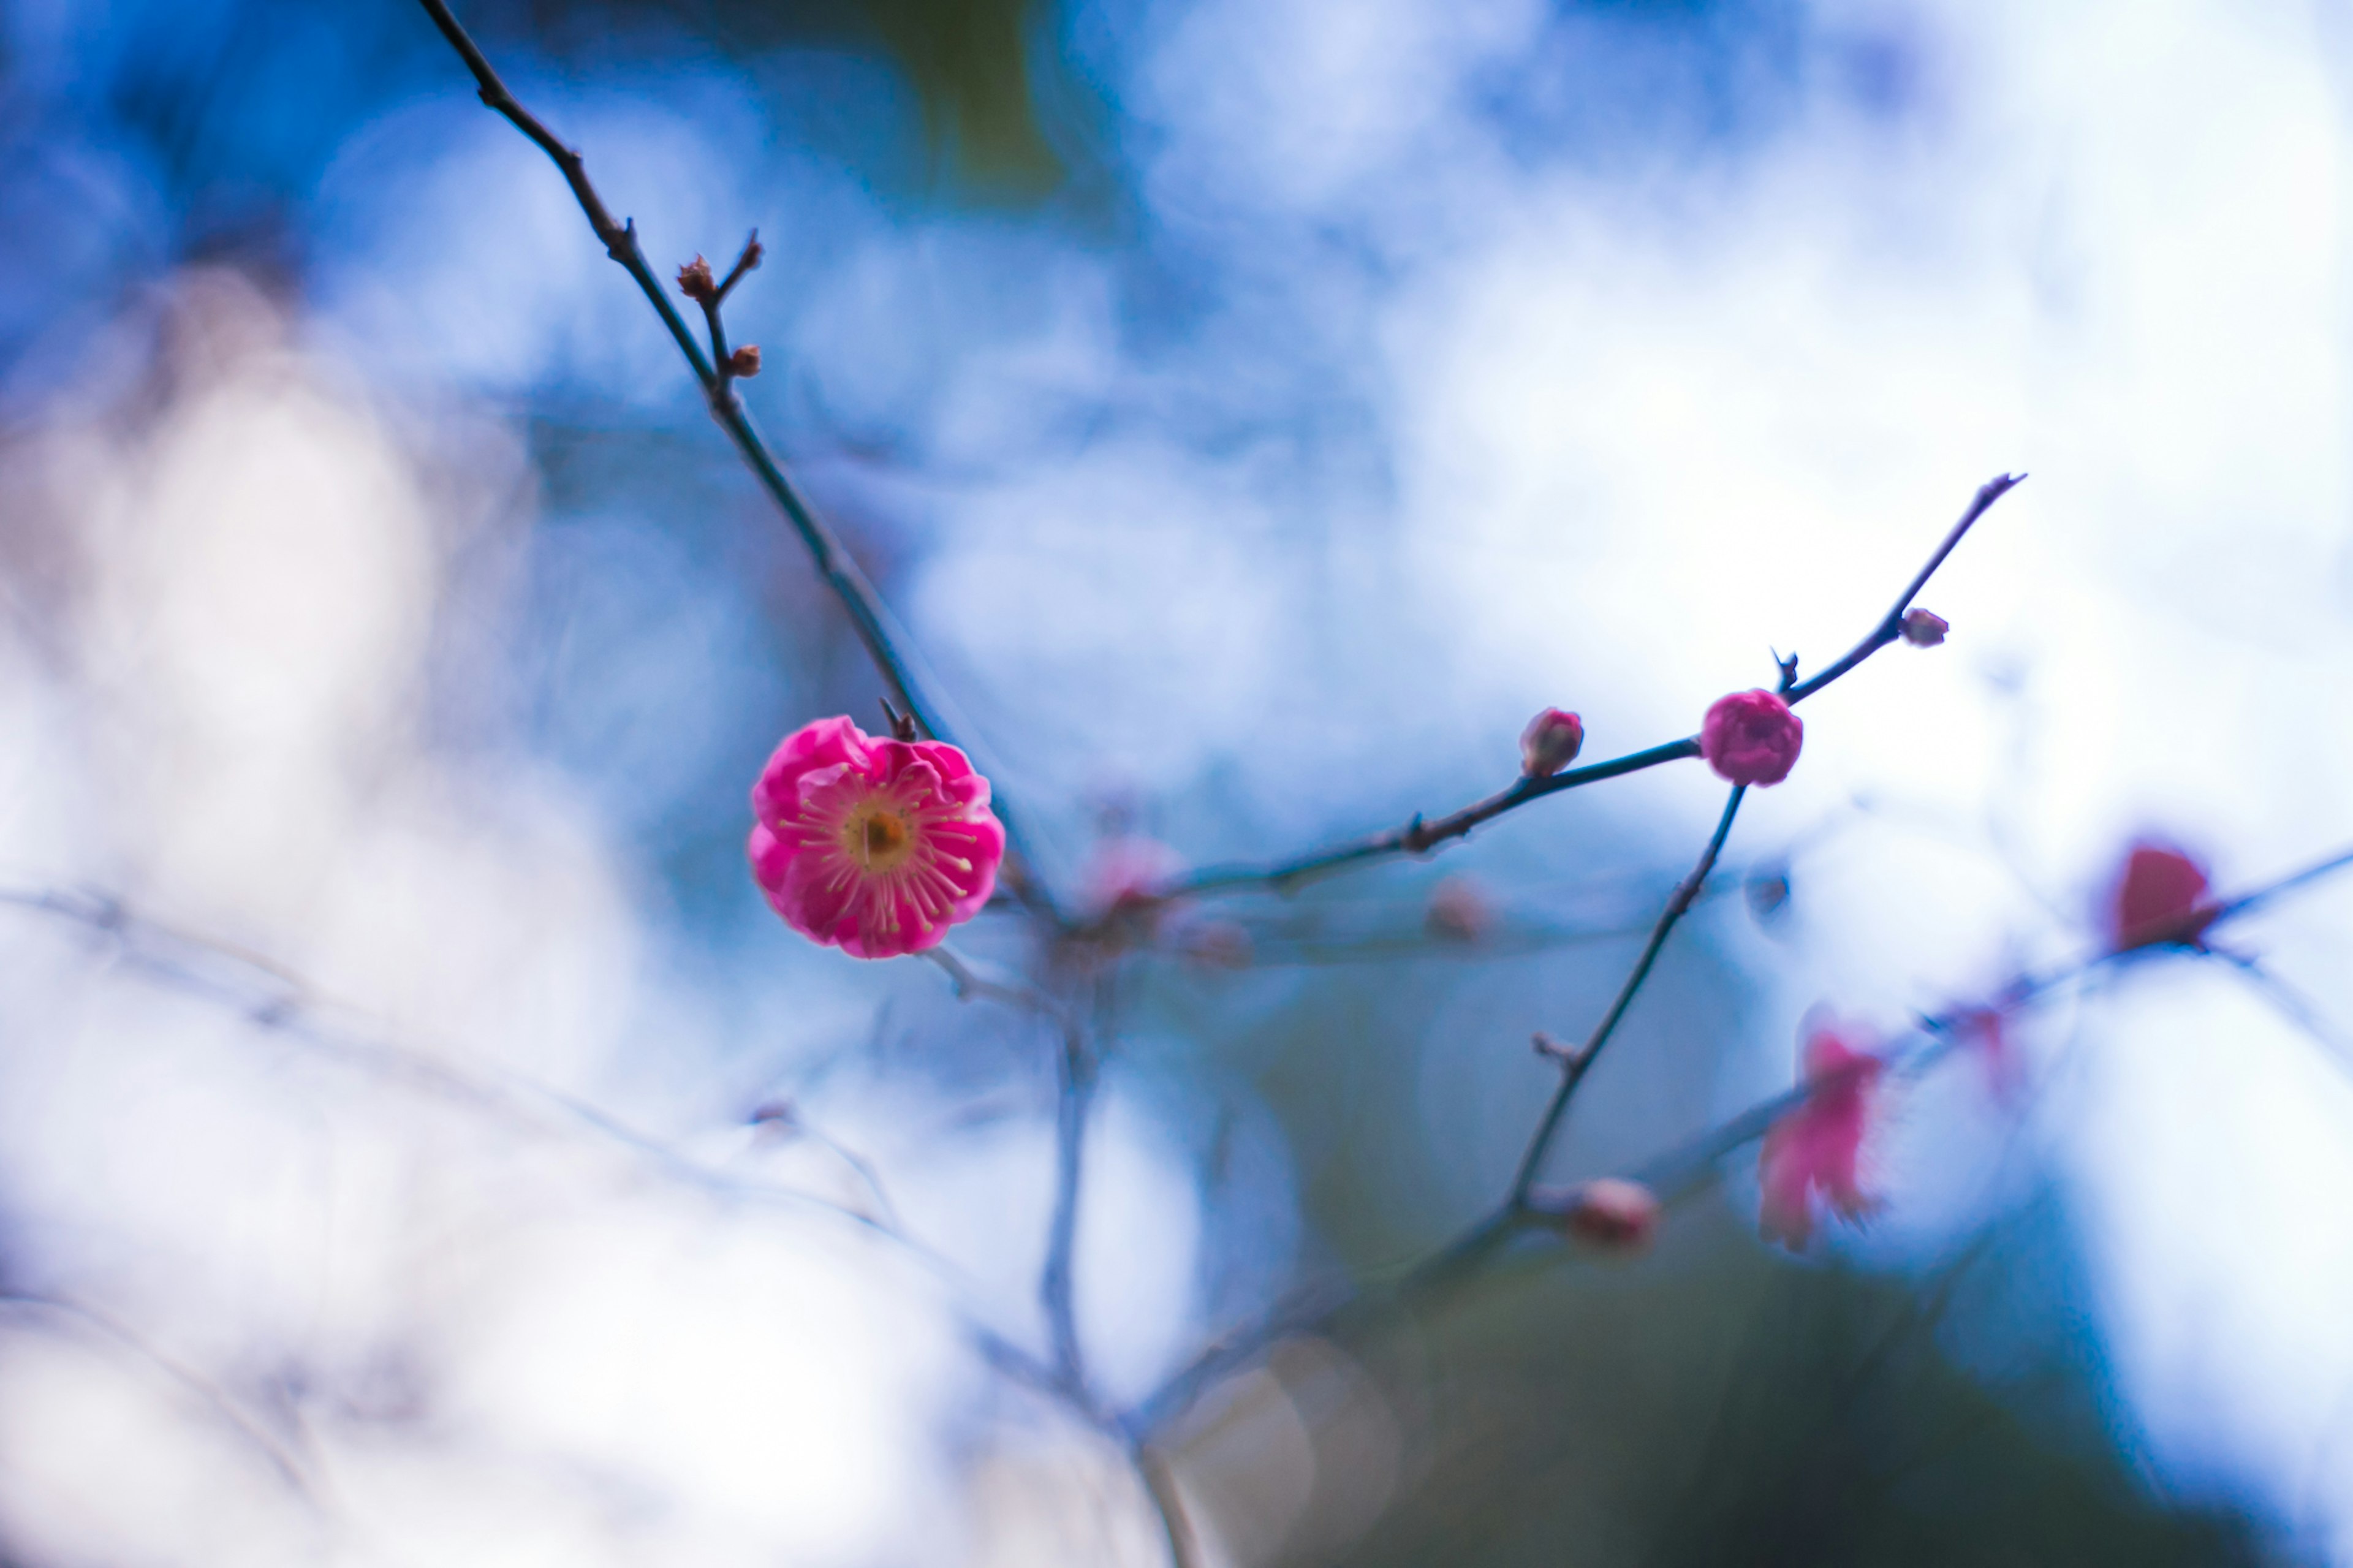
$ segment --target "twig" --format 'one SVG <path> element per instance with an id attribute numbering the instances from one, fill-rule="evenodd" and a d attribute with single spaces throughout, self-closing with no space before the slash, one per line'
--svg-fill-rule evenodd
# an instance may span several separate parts
<path id="1" fill-rule="evenodd" d="M 2000 475 L 1978 489 L 1968 506 L 1877 626 L 1844 656 L 1814 677 L 1790 687 L 1785 697 L 1794 705 L 1841 678 L 1902 635 L 1902 622 L 1915 597 L 1978 521 L 2000 499 L 2027 476 Z M 1787 667 L 1793 675 L 1796 666 L 1794 656 Z"/>
<path id="2" fill-rule="evenodd" d="M 1466 837 L 1477 826 L 1535 799 L 1701 753 L 1696 738 L 1687 738 L 1545 778 L 1523 777 L 1507 789 L 1432 822 L 1418 816 L 1404 826 L 1271 866 L 1210 867 L 1183 878 L 1160 892 L 1160 899 L 1170 900 L 1250 885 L 1268 884 L 1284 891 L 1306 880 L 1354 864 L 1401 853 L 1424 853 L 1449 840 Z"/>
<path id="3" fill-rule="evenodd" d="M 1693 871 L 1674 890 L 1636 963 L 1612 1003 L 1581 1048 L 1564 1058 L 1560 1080 L 1525 1152 L 1508 1194 L 1507 1207 L 1524 1206 L 1570 1101 L 1649 975 L 1671 931 L 1694 903 L 1722 851 L 1746 793 L 1746 785 L 1736 785 L 1729 794 L 1719 822 Z"/>
<path id="4" fill-rule="evenodd" d="M 829 1137 L 823 1141 L 860 1168 L 883 1213 L 876 1215 L 787 1186 L 745 1180 L 703 1165 L 584 1100 L 517 1073 L 464 1072 L 413 1047 L 332 1027 L 318 1016 L 331 1003 L 292 972 L 259 955 L 149 921 L 119 900 L 98 894 L 80 899 L 49 889 L 0 886 L 0 903 L 79 924 L 109 937 L 132 967 L 160 982 L 240 1014 L 257 1026 L 332 1059 L 420 1088 L 532 1132 L 547 1131 L 546 1113 L 638 1157 L 649 1170 L 717 1200 L 804 1210 L 844 1222 L 890 1245 L 953 1291 L 969 1293 L 968 1281 L 949 1259 L 896 1226 L 871 1167 Z M 1024 1365 L 1028 1381 L 1059 1389 L 1058 1376 L 959 1306 L 955 1312 L 970 1341 L 996 1365 Z M 259 997 L 141 942 L 142 938 L 193 949 L 251 971 L 275 988 Z"/>
<path id="5" fill-rule="evenodd" d="M 316 1488 L 292 1453 L 215 1383 L 173 1358 L 109 1313 L 61 1297 L 13 1289 L 0 1293 L 0 1308 L 47 1313 L 78 1323 L 144 1361 L 206 1405 L 266 1460 L 286 1484 L 315 1510 L 325 1510 Z"/>
<path id="6" fill-rule="evenodd" d="M 1915 1020 L 1920 1044 L 1868 1058 L 1777 1093 L 1638 1167 L 1630 1174 L 1672 1207 L 1706 1189 L 1723 1158 L 1760 1139 L 1772 1126 L 1817 1094 L 1858 1074 L 1881 1068 L 1912 1077 L 1925 1073 L 1961 1047 L 1965 1021 L 1987 1005 L 2010 1012 L 2108 965 L 2147 955 L 2156 949 L 2108 949 L 2043 974 L 2022 974 L 1998 991 L 1989 1004 L 1973 1004 Z M 1387 1287 L 1380 1296 L 1343 1292 L 1324 1309 L 1271 1312 L 1258 1323 L 1225 1337 L 1139 1402 L 1129 1420 L 1139 1431 L 1154 1431 L 1180 1415 L 1213 1378 L 1247 1363 L 1278 1338 L 1326 1326 L 1344 1311 L 1429 1294 L 1469 1276 L 1504 1247 L 1538 1224 L 1526 1210 L 1509 1205 L 1495 1209 Z M 2353 864 L 2353 854 L 2335 856 L 2218 905 L 2217 923 Z"/>
<path id="7" fill-rule="evenodd" d="M 1055 1167 L 1047 1251 L 1039 1279 L 1039 1299 L 1048 1329 L 1057 1390 L 1092 1415 L 1094 1409 L 1075 1318 L 1074 1262 L 1077 1221 L 1082 1184 L 1084 1136 L 1097 1082 L 1099 1066 L 1082 1019 L 1039 990 L 987 980 L 965 959 L 943 943 L 923 953 L 947 973 L 958 997 L 992 999 L 1043 1015 L 1058 1026 Z"/>
<path id="8" fill-rule="evenodd" d="M 2228 963 L 2283 1017 L 2316 1044 L 2337 1070 L 2353 1077 L 2353 1041 L 2327 1017 L 2324 1010 L 2301 990 L 2252 957 L 2214 949 L 2208 950 Z"/>
<path id="9" fill-rule="evenodd" d="M 1082 1027 L 1073 1019 L 1065 1021 L 1058 1063 L 1055 1183 L 1047 1252 L 1039 1282 L 1039 1300 L 1046 1318 L 1057 1377 L 1073 1400 L 1091 1405 L 1082 1349 L 1077 1329 L 1074 1299 L 1074 1254 L 1082 1176 L 1085 1130 L 1098 1080 L 1098 1066 Z"/>
<path id="10" fill-rule="evenodd" d="M 1064 1012 L 1048 996 L 1026 984 L 1007 982 L 984 975 L 972 963 L 944 942 L 919 954 L 946 973 L 955 995 L 963 1000 L 986 999 L 1029 1011 L 1040 1013 L 1060 1021 Z"/>
<path id="11" fill-rule="evenodd" d="M 1171 1568 L 1200 1568 L 1203 1561 L 1198 1538 L 1168 1459 L 1158 1449 L 1141 1440 L 1131 1446 L 1132 1460 L 1162 1521 L 1169 1550 Z"/>
<path id="12" fill-rule="evenodd" d="M 1176 881 L 1159 894 L 1164 900 L 1260 884 L 1285 891 L 1310 879 L 1360 863 L 1402 853 L 1423 854 L 1518 807 L 1556 794 L 1701 754 L 1698 738 L 1687 737 L 1544 778 L 1523 777 L 1504 790 L 1433 821 L 1418 816 L 1403 826 L 1270 866 L 1211 866 Z M 1978 519 L 2025 476 L 2000 475 L 1979 488 L 1966 510 L 1902 593 L 1894 607 L 1854 648 L 1823 671 L 1802 683 L 1795 682 L 1795 657 L 1781 661 L 1786 700 L 1794 704 L 1821 690 L 1901 636 L 1902 620 L 1912 601 Z"/>
<path id="13" fill-rule="evenodd" d="M 768 447 L 732 388 L 732 373 L 706 354 L 643 254 L 632 221 L 615 222 L 586 174 L 584 160 L 517 100 L 444 0 L 419 1 L 474 77 L 481 102 L 502 116 L 543 151 L 561 171 L 596 237 L 638 286 L 687 360 L 716 418 L 764 489 L 789 521 L 839 601 L 895 700 L 929 734 L 943 741 L 955 739 L 939 699 L 925 694 L 910 638 L 828 524 L 810 507 Z M 1000 798 L 991 804 L 1016 854 L 1006 878 L 1025 903 L 1059 922 L 1050 898 L 1035 874 L 1036 857 Z M 757 257 L 756 234 L 722 289 L 723 294 Z M 715 298 L 705 306 L 715 351 L 723 343 Z"/>
<path id="14" fill-rule="evenodd" d="M 2353 849 L 2348 849 L 2222 903 L 2217 922 L 2252 910 L 2285 893 L 2353 865 Z"/>

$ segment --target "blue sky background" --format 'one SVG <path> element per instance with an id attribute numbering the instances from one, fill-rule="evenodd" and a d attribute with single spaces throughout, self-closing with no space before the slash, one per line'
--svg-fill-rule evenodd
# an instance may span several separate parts
<path id="1" fill-rule="evenodd" d="M 1788 862 L 1795 897 L 1768 926 L 1729 899 L 1704 908 L 1563 1160 L 1611 1169 L 1786 1082 L 1798 1020 L 1826 1002 L 1883 1027 L 2081 950 L 2120 847 L 2158 830 L 2241 887 L 2353 842 L 2348 679 L 2346 18 L 2333 5 L 1111 4 L 1009 15 L 971 82 L 908 45 L 909 12 L 484 8 L 480 31 L 518 91 L 586 154 L 659 267 L 730 253 L 755 226 L 769 259 L 730 310 L 755 416 L 918 633 L 990 759 L 999 792 L 1043 827 L 1045 871 L 1075 887 L 1107 802 L 1195 861 L 1276 854 L 1470 799 L 1507 777 L 1528 714 L 1577 708 L 1597 755 L 1688 732 L 1709 701 L 1862 634 L 1977 485 L 2030 470 L 1922 600 L 1954 637 L 1934 652 L 1894 648 L 1808 708 L 1806 760 L 1732 847 L 1736 872 Z M 850 1184 L 821 1149 L 741 1150 L 743 1115 L 788 1091 L 873 1148 L 913 1226 L 948 1251 L 991 1321 L 1024 1333 L 1041 1197 L 1038 1059 L 914 965 L 864 966 L 797 945 L 743 878 L 743 792 L 789 728 L 823 712 L 865 720 L 874 682 L 551 169 L 481 108 L 419 10 L 391 1 L 216 5 L 11 1 L 0 100 L 0 409 L 11 733 L 0 846 L 16 884 L 100 885 L 285 960 L 457 1059 L 629 1107 L 661 1136 Z M 675 1551 L 744 1539 L 818 1561 L 1025 1560 L 1089 1455 L 1068 1434 L 962 1448 L 973 1391 L 947 1319 L 887 1268 L 797 1235 L 770 1249 L 493 1142 L 474 1198 L 406 1210 L 433 1133 L 348 1085 L 330 1134 L 184 997 L 87 1002 L 93 960 L 57 934 L 22 936 L 14 1267 L 153 1307 L 157 1338 L 266 1384 L 254 1345 L 306 1343 L 355 1380 L 410 1340 L 501 1454 L 587 1444 L 589 1469 L 643 1463 Z M 2016 1316 L 2061 1326 L 2097 1418 L 2158 1495 L 2248 1510 L 2272 1541 L 2332 1561 L 2353 1542 L 2353 1178 L 2340 1019 L 2353 891 L 2324 889 L 2239 939 L 2320 1023 L 2217 963 L 2137 969 L 2024 1029 L 2034 1108 L 2021 1122 L 1957 1080 L 1926 1090 L 1888 1131 L 1888 1211 L 1834 1253 L 1905 1279 L 1947 1257 L 1989 1214 L 2031 1210 Z M 1507 1174 L 1544 1079 L 1530 1027 L 1574 1033 L 1625 962 L 1608 943 L 1462 962 L 1425 951 L 1373 969 L 1139 982 L 1113 1083 L 1084 1290 L 1106 1380 L 1139 1393 L 1193 1340 L 1308 1269 L 1377 1267 L 1444 1235 Z M 1514 931 L 1638 925 L 1696 851 L 1720 798 L 1694 764 L 1525 812 L 1436 863 L 1335 884 L 1302 910 L 1244 903 L 1267 953 L 1303 932 L 1414 939 L 1440 875 L 1472 877 Z M 823 1355 L 776 1350 L 774 1389 L 826 1388 L 799 1426 L 568 1370 L 643 1326 L 799 1300 Z M 574 1541 L 564 1485 L 488 1484 L 478 1499 L 430 1462 L 340 1459 L 369 1519 L 517 1520 L 449 1540 Z M 657 1336 L 666 1388 L 729 1381 L 716 1351 L 771 1342 L 765 1309 Z M 368 1293 L 371 1273 L 455 1226 L 470 1252 L 397 1313 Z M 1 1494 L 37 1558 L 139 1548 Z M 83 1369 L 26 1373 L 67 1412 L 112 1410 Z M 226 1263 L 200 1307 L 177 1302 L 173 1247 Z M 979 1474 L 997 1509 L 893 1505 Z M 180 1452 L 153 1416 L 72 1425 Z M 314 1215 L 303 1161 L 358 1162 Z M 120 1081 L 180 1086 L 127 1121 Z M 308 1129 L 284 1170 L 236 1157 Z M 275 1526 L 216 1510 L 240 1552 Z M 1017 960 L 1018 938 L 984 922 L 984 956 Z"/>

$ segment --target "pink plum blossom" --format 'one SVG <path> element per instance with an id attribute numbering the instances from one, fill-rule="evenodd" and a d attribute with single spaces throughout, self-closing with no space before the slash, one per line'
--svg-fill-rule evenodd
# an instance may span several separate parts
<path id="1" fill-rule="evenodd" d="M 1799 756 L 1802 739 L 1802 722 L 1781 698 L 1762 689 L 1726 695 L 1709 707 L 1699 735 L 1703 756 L 1715 772 L 1734 784 L 1767 786 L 1787 778 Z"/>
<path id="2" fill-rule="evenodd" d="M 754 874 L 773 908 L 797 932 L 860 958 L 883 958 L 923 951 L 939 943 L 950 927 L 969 919 L 988 900 L 1005 849 L 1005 831 L 988 809 L 990 787 L 957 747 L 942 742 L 908 742 L 867 736 L 846 716 L 814 721 L 786 738 L 769 760 L 751 794 L 755 820 L 746 846 Z"/>
<path id="3" fill-rule="evenodd" d="M 2107 930 L 2115 952 L 2170 943 L 2200 946 L 2204 931 L 2221 912 L 2207 898 L 2210 881 L 2203 867 L 2195 859 L 2173 847 L 2146 839 L 2133 845 L 2116 880 Z"/>
<path id="4" fill-rule="evenodd" d="M 1858 1183 L 1858 1159 L 1883 1059 L 1850 1046 L 1832 1025 L 1811 1025 L 1802 1047 L 1800 1067 L 1810 1094 L 1767 1131 L 1760 1153 L 1761 1230 L 1765 1237 L 1799 1251 L 1810 1240 L 1813 1225 L 1812 1196 L 1817 1191 L 1831 1212 L 1851 1222 L 1865 1216 L 1873 1205 Z"/>

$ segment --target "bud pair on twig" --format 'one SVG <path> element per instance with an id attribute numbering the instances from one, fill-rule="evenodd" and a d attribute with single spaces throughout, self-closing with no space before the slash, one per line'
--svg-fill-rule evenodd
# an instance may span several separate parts
<path id="1" fill-rule="evenodd" d="M 677 284 L 682 294 L 702 307 L 712 330 L 714 352 L 722 348 L 717 314 L 721 302 L 744 274 L 757 267 L 765 252 L 754 232 L 724 281 L 717 279 L 710 263 L 700 254 L 678 271 Z M 723 378 L 744 379 L 757 375 L 761 367 L 761 353 L 756 345 L 745 344 L 728 352 L 715 352 L 718 371 Z"/>

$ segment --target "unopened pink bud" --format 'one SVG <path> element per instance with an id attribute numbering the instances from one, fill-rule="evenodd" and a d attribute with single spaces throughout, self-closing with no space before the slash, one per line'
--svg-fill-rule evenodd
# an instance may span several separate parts
<path id="1" fill-rule="evenodd" d="M 1915 647 L 1933 647 L 1943 643 L 1949 630 L 1949 623 L 1932 612 L 1915 607 L 1906 612 L 1900 624 L 1900 633 L 1905 641 Z"/>
<path id="2" fill-rule="evenodd" d="M 749 378 L 758 375 L 761 366 L 761 353 L 757 345 L 746 344 L 733 350 L 725 364 L 729 374 L 737 378 Z"/>
<path id="3" fill-rule="evenodd" d="M 1644 1249 L 1654 1240 L 1662 1210 L 1659 1198 L 1646 1186 L 1623 1179 L 1604 1177 L 1587 1183 L 1574 1191 L 1558 1216 L 1561 1228 L 1574 1239 L 1603 1251 L 1628 1255 Z"/>
<path id="4" fill-rule="evenodd" d="M 2221 912 L 2208 899 L 2209 880 L 2204 868 L 2189 855 L 2164 844 L 2145 840 L 2132 846 L 2116 887 L 2110 918 L 2110 936 L 2116 952 L 2163 944 L 2200 945 L 2205 930 Z"/>
<path id="5" fill-rule="evenodd" d="M 1699 737 L 1703 757 L 1718 774 L 1735 784 L 1768 786 L 1785 780 L 1799 756 L 1802 741 L 1802 722 L 1781 698 L 1762 689 L 1725 695 L 1708 709 Z"/>
<path id="6" fill-rule="evenodd" d="M 1520 738 L 1524 773 L 1532 778 L 1550 777 L 1572 762 L 1581 751 L 1584 736 L 1581 720 L 1577 714 L 1556 708 L 1546 708 L 1531 720 Z"/>

